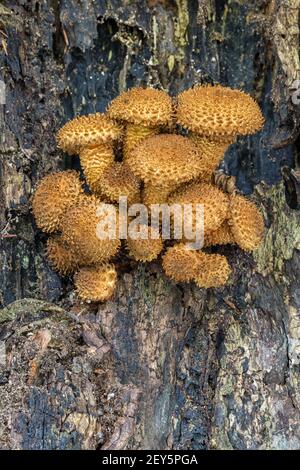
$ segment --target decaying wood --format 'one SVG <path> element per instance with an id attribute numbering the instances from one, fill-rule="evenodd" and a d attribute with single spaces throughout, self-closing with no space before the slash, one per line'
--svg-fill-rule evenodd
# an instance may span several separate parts
<path id="1" fill-rule="evenodd" d="M 6 86 L 6 106 L 0 104 L 0 276 L 2 309 L 0 313 L 0 447 L 18 449 L 207 449 L 300 449 L 300 381 L 300 304 L 299 285 L 300 269 L 299 190 L 296 146 L 299 132 L 299 107 L 291 101 L 291 85 L 299 78 L 299 0 L 221 1 L 204 0 L 132 1 L 6 0 L 0 7 L 0 78 Z M 60 168 L 79 167 L 77 159 L 66 158 L 55 146 L 55 133 L 61 124 L 77 114 L 104 110 L 108 102 L 126 87 L 143 84 L 164 87 L 172 94 L 201 81 L 219 82 L 251 92 L 259 100 L 267 120 L 264 131 L 256 136 L 239 140 L 226 155 L 218 182 L 231 189 L 234 180 L 239 191 L 252 196 L 263 210 L 267 227 L 265 243 L 253 257 L 231 247 L 222 248 L 233 268 L 232 280 L 226 288 L 204 291 L 192 285 L 176 285 L 165 278 L 157 263 L 140 266 L 129 264 L 121 267 L 118 292 L 112 300 L 99 306 L 80 304 L 74 295 L 71 279 L 63 280 L 50 269 L 43 255 L 44 236 L 36 230 L 30 211 L 30 197 L 37 182 L 47 172 Z"/>

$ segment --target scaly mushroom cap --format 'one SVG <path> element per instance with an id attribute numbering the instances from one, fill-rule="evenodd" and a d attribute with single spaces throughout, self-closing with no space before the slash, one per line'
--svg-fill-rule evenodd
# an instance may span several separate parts
<path id="1" fill-rule="evenodd" d="M 98 113 L 87 115 L 79 116 L 68 122 L 57 132 L 57 139 L 58 147 L 71 155 L 80 153 L 83 148 L 94 146 L 105 143 L 109 143 L 120 138 L 122 134 L 122 129 L 120 125 L 116 123 L 104 114 Z"/>
<path id="2" fill-rule="evenodd" d="M 227 195 L 219 189 L 212 185 L 207 183 L 193 183 L 182 188 L 171 194 L 168 200 L 169 204 L 180 204 L 183 212 L 183 204 L 192 204 L 193 224 L 193 230 L 196 226 L 196 204 L 204 204 L 204 228 L 206 233 L 216 230 L 220 227 L 228 215 L 229 207 L 229 199 Z M 176 213 L 176 207 L 174 211 Z"/>
<path id="3" fill-rule="evenodd" d="M 235 242 L 231 229 L 230 225 L 229 225 L 227 220 L 226 219 L 223 223 L 217 230 L 209 232 L 210 233 L 205 234 L 204 239 L 204 246 L 206 247 L 220 245 L 235 244 Z"/>
<path id="4" fill-rule="evenodd" d="M 196 133 L 207 136 L 218 137 L 221 139 L 228 138 L 238 135 L 245 135 L 252 134 L 261 129 L 264 123 L 264 118 L 258 105 L 251 96 L 241 91 L 217 85 L 217 86 L 206 85 L 204 86 L 196 86 L 181 93 L 178 97 L 177 119 L 179 124 Z"/>
<path id="5" fill-rule="evenodd" d="M 191 250 L 187 244 L 181 243 L 173 246 L 168 249 L 163 257 L 162 265 L 165 272 L 167 276 L 177 282 L 188 282 L 194 279 L 197 275 L 202 265 L 203 260 L 205 256 L 204 252 L 199 251 Z"/>
<path id="6" fill-rule="evenodd" d="M 145 139 L 141 144 L 136 147 L 128 158 L 127 161 L 134 173 L 145 182 L 157 186 L 171 187 L 193 179 L 198 175 L 201 169 L 201 164 L 198 151 L 194 144 L 188 138 L 178 135 L 162 134 Z"/>
<path id="7" fill-rule="evenodd" d="M 86 267 L 79 270 L 74 277 L 74 282 L 77 293 L 80 298 L 85 301 L 99 302 L 107 300 L 111 298 L 115 290 L 117 282 L 117 273 L 113 264 L 105 264 L 100 266 Z"/>
<path id="8" fill-rule="evenodd" d="M 51 265 L 55 271 L 64 276 L 69 274 L 75 272 L 79 265 L 79 261 L 76 255 L 66 243 L 62 240 L 60 236 L 53 236 L 47 240 L 46 251 L 46 255 Z"/>
<path id="9" fill-rule="evenodd" d="M 77 173 L 74 171 L 65 171 L 52 173 L 46 176 L 40 181 L 32 199 L 32 208 L 37 226 L 45 232 L 50 233 L 61 230 L 61 221 L 66 211 L 77 203 L 80 196 L 83 192 L 81 183 Z"/>
<path id="10" fill-rule="evenodd" d="M 231 272 L 231 269 L 227 260 L 226 257 L 218 254 L 205 254 L 201 268 L 194 280 L 199 287 L 204 288 L 220 287 L 226 285 L 228 279 Z"/>
<path id="11" fill-rule="evenodd" d="M 116 162 L 112 164 L 104 171 L 103 176 L 99 183 L 98 187 L 101 193 L 108 197 L 111 202 L 119 202 L 120 196 L 126 196 L 128 199 L 128 204 L 137 203 L 140 199 L 140 183 L 139 179 L 135 176 L 126 162 Z"/>
<path id="12" fill-rule="evenodd" d="M 146 126 L 160 126 L 169 124 L 173 116 L 173 110 L 172 99 L 163 91 L 151 88 L 133 88 L 124 92 L 112 101 L 109 106 L 107 112 L 111 118 Z"/>
<path id="13" fill-rule="evenodd" d="M 163 248 L 163 242 L 160 236 L 157 238 L 151 238 L 151 232 L 150 227 L 145 226 L 141 226 L 137 229 L 141 232 L 145 228 L 145 233 L 149 235 L 147 239 L 134 239 L 129 236 L 127 239 L 126 246 L 129 251 L 129 255 L 133 257 L 136 261 L 145 262 L 150 262 L 157 258 L 161 252 Z"/>
<path id="14" fill-rule="evenodd" d="M 109 213 L 110 206 L 115 209 L 112 205 L 102 205 L 100 201 L 92 196 L 89 201 L 88 195 L 81 204 L 70 209 L 65 215 L 62 222 L 62 237 L 71 247 L 73 251 L 77 253 L 80 260 L 80 265 L 87 264 L 85 265 L 100 263 L 108 260 L 116 254 L 120 246 L 120 241 L 109 237 L 105 239 L 99 238 L 97 230 L 97 225 L 109 235 L 108 228 L 101 226 L 109 219 L 105 216 Z M 98 208 L 104 208 L 102 215 L 97 215 Z M 118 235 L 118 230 L 116 230 L 116 235 Z M 115 216 L 118 220 L 118 215 Z"/>
<path id="15" fill-rule="evenodd" d="M 82 167 L 88 184 L 92 191 L 96 192 L 99 187 L 100 182 L 103 176 L 104 171 L 114 162 L 114 153 L 111 145 L 107 144 L 100 144 L 96 147 L 92 148 L 87 148 L 83 149 L 80 153 L 80 162 Z"/>
<path id="16" fill-rule="evenodd" d="M 244 197 L 239 195 L 232 195 L 230 198 L 230 217 L 229 221 L 232 233 L 237 244 L 245 251 L 253 251 L 259 246 L 262 240 L 264 232 L 264 221 L 262 216 L 255 204 L 248 200 Z"/>

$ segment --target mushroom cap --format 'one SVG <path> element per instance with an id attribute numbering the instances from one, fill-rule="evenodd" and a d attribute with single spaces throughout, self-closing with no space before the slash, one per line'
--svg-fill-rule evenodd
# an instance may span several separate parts
<path id="1" fill-rule="evenodd" d="M 151 88 L 142 88 L 136 87 L 124 92 L 112 101 L 109 106 L 107 112 L 111 118 L 142 125 L 149 126 L 156 126 L 167 125 L 171 121 L 174 114 L 172 99 L 166 92 Z"/>
<path id="2" fill-rule="evenodd" d="M 227 220 L 225 220 L 222 224 L 217 230 L 208 232 L 204 237 L 204 247 L 220 245 L 235 244 L 235 242 L 231 229 L 230 225 L 229 225 Z"/>
<path id="3" fill-rule="evenodd" d="M 129 166 L 126 162 L 114 162 L 104 171 L 103 176 L 99 183 L 99 188 L 101 193 L 108 197 L 111 202 L 119 202 L 120 196 L 126 196 L 128 199 L 128 203 L 130 204 L 139 202 L 140 196 L 140 181 L 134 174 L 131 170 Z"/>
<path id="4" fill-rule="evenodd" d="M 207 85 L 202 86 L 198 85 L 181 93 L 178 97 L 177 120 L 179 124 L 196 133 L 207 136 L 219 137 L 220 139 L 224 139 L 239 135 L 245 135 L 252 134 L 261 129 L 264 123 L 264 119 L 261 111 L 258 105 L 251 96 L 241 91 L 225 87 L 219 85 L 215 86 Z"/>
<path id="5" fill-rule="evenodd" d="M 87 148 L 83 149 L 80 153 L 80 162 L 83 169 L 86 180 L 91 190 L 96 192 L 99 187 L 100 182 L 103 176 L 104 171 L 114 162 L 114 153 L 111 145 L 107 144 L 100 144 L 96 147 L 92 148 Z"/>
<path id="6" fill-rule="evenodd" d="M 107 220 L 106 216 L 109 212 L 111 206 L 115 211 L 115 207 L 108 204 L 103 206 L 100 201 L 93 197 L 86 196 L 80 204 L 70 209 L 65 215 L 62 221 L 62 237 L 66 242 L 78 255 L 81 265 L 86 264 L 86 265 L 100 263 L 107 261 L 116 254 L 120 246 L 120 240 L 109 238 L 103 239 L 98 237 L 97 232 L 97 225 Z M 99 207 L 104 208 L 103 215 L 97 215 L 97 211 Z M 118 220 L 118 215 L 115 216 Z"/>
<path id="7" fill-rule="evenodd" d="M 157 186 L 171 187 L 194 179 L 198 175 L 201 170 L 201 162 L 199 156 L 198 150 L 194 144 L 187 138 L 179 135 L 165 134 L 161 134 L 146 139 L 133 150 L 130 156 L 126 160 L 135 174 L 145 182 Z"/>
<path id="8" fill-rule="evenodd" d="M 168 277 L 177 282 L 188 282 L 194 279 L 198 272 L 201 267 L 203 258 L 206 255 L 200 251 L 191 250 L 188 245 L 183 243 L 179 243 L 167 249 L 166 253 L 163 257 L 162 261 L 162 265 L 165 272 Z"/>
<path id="9" fill-rule="evenodd" d="M 78 296 L 85 301 L 99 302 L 107 300 L 111 298 L 115 290 L 117 282 L 117 273 L 113 264 L 105 264 L 99 266 L 85 267 L 79 270 L 74 277 L 74 283 Z"/>
<path id="10" fill-rule="evenodd" d="M 46 255 L 51 265 L 55 271 L 64 276 L 69 274 L 73 272 L 78 268 L 79 262 L 77 257 L 73 250 L 63 241 L 59 235 L 50 237 L 47 241 L 46 250 Z"/>
<path id="11" fill-rule="evenodd" d="M 218 254 L 208 254 L 204 254 L 203 262 L 199 271 L 194 280 L 199 288 L 210 288 L 215 287 L 215 288 L 223 286 L 226 284 L 228 279 L 231 272 L 231 269 L 226 257 Z"/>
<path id="12" fill-rule="evenodd" d="M 151 238 L 150 227 L 146 226 L 140 226 L 139 228 L 140 232 L 144 227 L 147 232 L 149 238 L 145 239 L 134 239 L 130 237 L 127 238 L 126 246 L 129 252 L 129 255 L 137 261 L 144 262 L 150 262 L 157 258 L 163 249 L 163 242 L 161 237 L 155 238 Z"/>
<path id="13" fill-rule="evenodd" d="M 68 122 L 57 132 L 57 141 L 58 147 L 71 155 L 80 153 L 81 150 L 86 147 L 96 146 L 105 143 L 109 143 L 120 138 L 122 134 L 122 127 L 103 113 L 96 113 L 87 115 L 79 116 Z"/>
<path id="14" fill-rule="evenodd" d="M 230 217 L 229 222 L 232 233 L 237 244 L 245 251 L 253 251 L 259 246 L 262 240 L 264 232 L 264 221 L 263 217 L 255 204 L 248 200 L 244 197 L 239 195 L 230 195 Z"/>
<path id="15" fill-rule="evenodd" d="M 204 204 L 204 228 L 206 233 L 216 230 L 220 227 L 228 215 L 229 207 L 229 200 L 228 195 L 211 184 L 207 183 L 197 183 L 192 183 L 182 188 L 171 194 L 168 200 L 169 204 L 180 204 L 178 205 L 188 204 L 192 204 L 193 222 L 193 226 L 195 229 L 196 217 L 196 204 Z"/>
<path id="16" fill-rule="evenodd" d="M 32 199 L 32 208 L 37 226 L 45 232 L 50 233 L 61 230 L 61 221 L 66 211 L 77 203 L 83 191 L 81 182 L 76 171 L 68 170 L 66 171 L 52 173 L 44 177 L 39 183 Z"/>

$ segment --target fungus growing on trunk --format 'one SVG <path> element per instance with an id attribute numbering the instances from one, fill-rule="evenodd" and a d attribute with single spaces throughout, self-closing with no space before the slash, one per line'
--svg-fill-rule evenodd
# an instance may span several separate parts
<path id="1" fill-rule="evenodd" d="M 117 273 L 114 265 L 110 264 L 102 264 L 104 265 L 86 267 L 82 268 L 75 274 L 74 279 L 75 288 L 78 295 L 84 301 L 100 302 L 109 300 L 112 296 L 116 288 L 117 280 Z"/>

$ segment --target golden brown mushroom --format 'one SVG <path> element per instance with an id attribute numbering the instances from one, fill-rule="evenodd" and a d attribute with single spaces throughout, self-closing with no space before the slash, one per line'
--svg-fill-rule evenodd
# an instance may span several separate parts
<path id="1" fill-rule="evenodd" d="M 77 203 L 83 192 L 82 185 L 77 173 L 74 171 L 65 171 L 52 173 L 44 177 L 39 183 L 32 199 L 32 208 L 37 226 L 45 232 L 50 233 L 60 230 L 61 226 L 61 221 L 66 211 Z"/>
<path id="2" fill-rule="evenodd" d="M 110 213 L 110 204 L 103 206 L 101 202 L 94 197 L 87 197 L 78 205 L 67 211 L 62 221 L 62 237 L 65 242 L 70 245 L 73 251 L 77 253 L 80 260 L 81 265 L 85 264 L 87 265 L 105 262 L 111 259 L 117 252 L 120 246 L 120 239 L 111 239 L 106 222 Z M 100 238 L 96 227 L 103 221 L 103 229 L 107 235 L 107 238 Z M 97 211 L 99 207 L 104 209 L 102 215 L 97 215 Z M 118 229 L 114 235 L 118 235 Z M 115 210 L 114 206 L 111 206 L 112 209 Z"/>
<path id="3" fill-rule="evenodd" d="M 200 251 L 191 250 L 189 245 L 183 243 L 179 243 L 167 249 L 166 253 L 163 257 L 162 264 L 164 270 L 167 276 L 171 279 L 177 282 L 188 282 L 194 280 L 198 273 L 201 268 L 205 254 Z"/>
<path id="4" fill-rule="evenodd" d="M 136 87 L 124 92 L 112 101 L 108 108 L 108 114 L 111 118 L 119 120 L 127 123 L 124 142 L 124 157 L 126 159 L 137 144 L 146 138 L 159 133 L 161 128 L 169 125 L 173 118 L 174 113 L 172 99 L 163 91 L 151 88 L 140 88 Z"/>
<path id="5" fill-rule="evenodd" d="M 177 119 L 178 123 L 192 132 L 191 137 L 198 146 L 207 160 L 208 166 L 208 172 L 204 179 L 209 180 L 211 170 L 216 168 L 220 162 L 228 146 L 233 143 L 238 135 L 246 135 L 253 134 L 262 128 L 264 122 L 264 118 L 258 105 L 251 96 L 241 91 L 225 87 L 219 85 L 215 86 L 208 85 L 200 86 L 198 85 L 179 94 L 178 98 Z"/>
<path id="6" fill-rule="evenodd" d="M 150 227 L 146 226 L 138 226 L 137 229 L 140 233 L 144 228 L 147 238 L 132 238 L 129 236 L 126 243 L 127 248 L 129 251 L 129 255 L 133 257 L 137 261 L 144 262 L 148 262 L 152 261 L 157 258 L 163 249 L 163 243 L 162 239 L 158 234 L 158 238 L 151 238 L 151 231 Z"/>
<path id="7" fill-rule="evenodd" d="M 105 301 L 111 298 L 116 288 L 117 278 L 117 273 L 113 264 L 105 264 L 99 266 L 85 267 L 79 270 L 74 277 L 74 283 L 78 296 L 85 301 L 90 302 L 98 302 Z"/>
<path id="8" fill-rule="evenodd" d="M 196 205 L 201 203 L 204 207 L 204 231 L 207 233 L 216 230 L 220 227 L 227 217 L 229 212 L 229 199 L 227 195 L 219 189 L 208 183 L 200 183 L 196 182 L 188 185 L 171 194 L 168 200 L 169 204 L 178 204 L 183 208 L 184 204 L 192 204 L 193 224 L 194 231 L 196 227 Z"/>
<path id="9" fill-rule="evenodd" d="M 143 199 L 146 204 L 166 202 L 168 194 L 181 184 L 191 180 L 197 177 L 201 171 L 203 167 L 198 150 L 192 142 L 187 138 L 179 135 L 162 134 L 157 136 L 151 137 L 146 139 L 133 150 L 127 161 L 134 173 L 145 182 L 144 198 Z"/>
<path id="10" fill-rule="evenodd" d="M 237 244 L 245 251 L 253 251 L 259 246 L 262 240 L 264 232 L 264 221 L 262 216 L 255 204 L 248 200 L 244 197 L 239 195 L 232 195 L 230 198 L 230 215 L 229 222 L 232 233 Z"/>
<path id="11" fill-rule="evenodd" d="M 134 174 L 126 162 L 115 162 L 108 167 L 103 173 L 102 177 L 98 184 L 98 187 L 95 186 L 95 191 L 98 191 L 105 196 L 112 202 L 119 202 L 119 198 L 122 196 L 127 196 L 129 205 L 140 201 L 140 181 Z"/>
<path id="12" fill-rule="evenodd" d="M 96 113 L 82 116 L 79 116 L 68 122 L 57 132 L 57 139 L 58 147 L 71 155 L 80 153 L 83 149 L 104 144 L 111 145 L 113 141 L 118 140 L 122 135 L 122 127 L 104 114 L 100 113 Z"/>
<path id="13" fill-rule="evenodd" d="M 196 276 L 194 280 L 199 287 L 207 289 L 208 288 L 216 288 L 225 286 L 231 273 L 231 269 L 226 257 L 218 254 L 206 254 L 202 264 L 201 268 Z"/>
<path id="14" fill-rule="evenodd" d="M 62 240 L 60 236 L 54 236 L 47 239 L 46 251 L 46 255 L 51 265 L 55 271 L 64 276 L 69 274 L 75 272 L 79 265 L 78 257 L 74 251 Z"/>

